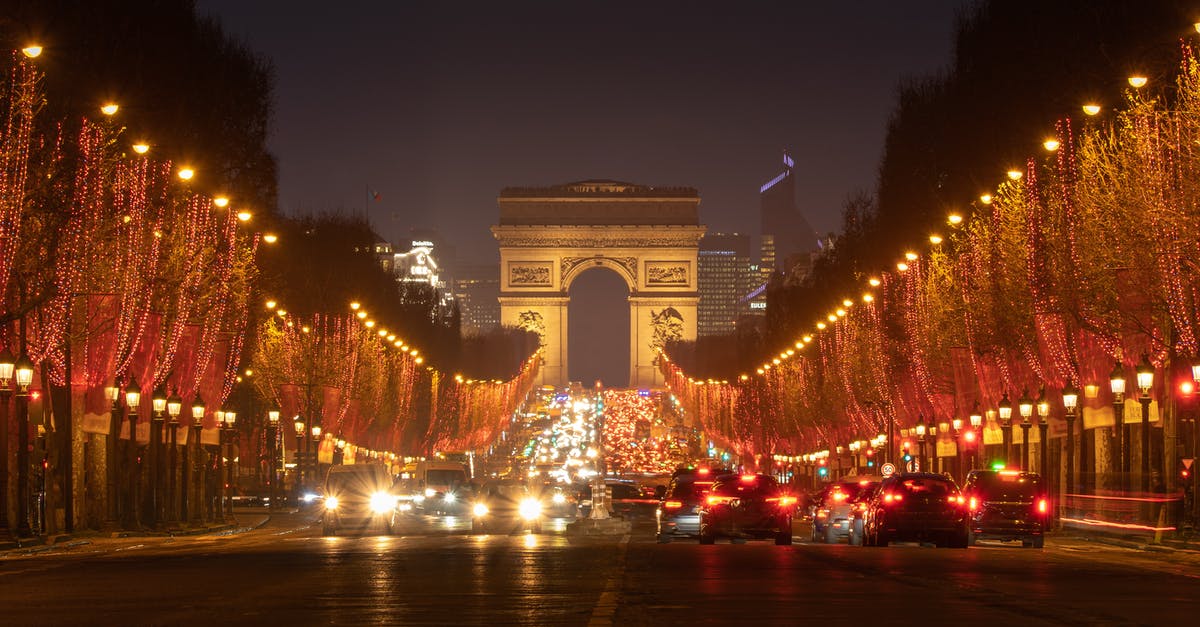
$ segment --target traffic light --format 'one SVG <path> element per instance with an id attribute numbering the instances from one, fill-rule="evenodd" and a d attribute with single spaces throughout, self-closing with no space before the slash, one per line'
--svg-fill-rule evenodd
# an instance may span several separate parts
<path id="1" fill-rule="evenodd" d="M 1181 458 L 1179 466 L 1180 469 L 1179 476 L 1182 481 L 1186 481 L 1190 480 L 1192 468 L 1194 462 L 1194 458 Z"/>

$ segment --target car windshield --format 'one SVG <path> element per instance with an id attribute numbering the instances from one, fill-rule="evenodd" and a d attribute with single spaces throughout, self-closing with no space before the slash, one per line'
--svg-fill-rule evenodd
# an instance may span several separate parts
<path id="1" fill-rule="evenodd" d="M 774 479 L 769 477 L 757 477 L 750 479 L 740 477 L 725 479 L 713 485 L 712 493 L 721 496 L 733 496 L 744 497 L 759 496 L 768 497 L 777 495 L 779 491 L 778 485 Z"/>
<path id="2" fill-rule="evenodd" d="M 940 498 L 947 496 L 955 492 L 955 488 L 953 484 L 946 480 L 934 477 L 912 477 L 899 480 L 898 487 L 906 493 L 916 496 Z"/>
<path id="3" fill-rule="evenodd" d="M 995 473 L 979 473 L 973 479 L 972 487 L 986 498 L 1001 500 L 1022 500 L 1031 501 L 1036 495 L 1042 491 L 1041 481 L 1038 476 L 1025 473 L 1014 473 L 999 472 Z"/>
<path id="4" fill-rule="evenodd" d="M 515 501 L 521 499 L 526 495 L 527 491 L 525 486 L 520 484 L 495 484 L 488 487 L 486 491 L 489 496 L 499 497 Z"/>
<path id="5" fill-rule="evenodd" d="M 386 476 L 375 472 L 343 472 L 339 473 L 331 473 L 327 479 L 326 489 L 329 494 L 337 495 L 350 493 L 354 494 L 367 495 L 382 490 L 386 490 L 391 483 Z"/>
<path id="6" fill-rule="evenodd" d="M 680 498 L 698 498 L 704 495 L 713 485 L 713 481 L 705 479 L 693 481 L 689 480 L 676 480 L 672 488 L 669 493 L 669 497 Z"/>
<path id="7" fill-rule="evenodd" d="M 461 470 L 445 469 L 447 470 L 428 470 L 426 476 L 428 484 L 434 486 L 450 486 L 467 482 L 465 473 Z"/>

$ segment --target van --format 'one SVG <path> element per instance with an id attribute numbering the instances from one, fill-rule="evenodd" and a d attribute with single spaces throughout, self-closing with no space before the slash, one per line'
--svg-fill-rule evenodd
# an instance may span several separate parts
<path id="1" fill-rule="evenodd" d="M 398 484 L 398 493 L 401 499 L 409 501 L 413 510 L 439 514 L 460 514 L 466 511 L 473 495 L 468 471 L 466 465 L 459 462 L 436 460 L 428 460 L 409 464 L 402 470 Z"/>

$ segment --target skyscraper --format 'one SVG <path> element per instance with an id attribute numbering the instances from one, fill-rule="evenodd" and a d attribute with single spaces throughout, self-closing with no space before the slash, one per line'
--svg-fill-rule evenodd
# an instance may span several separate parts
<path id="1" fill-rule="evenodd" d="M 486 265 L 464 266 L 458 270 L 454 283 L 454 294 L 459 306 L 461 318 L 461 330 L 464 335 L 485 334 L 500 325 L 500 311 L 499 298 L 500 292 L 499 269 L 494 265 Z"/>
<path id="2" fill-rule="evenodd" d="M 699 243 L 697 270 L 699 297 L 697 316 L 697 336 L 723 335 L 733 333 L 739 315 L 748 312 L 749 308 L 742 298 L 753 289 L 758 278 L 751 270 L 749 235 L 714 233 L 703 236 Z"/>
<path id="3" fill-rule="evenodd" d="M 760 210 L 762 245 L 760 266 L 764 284 L 775 270 L 781 270 L 785 276 L 790 274 L 794 265 L 806 262 L 817 248 L 818 235 L 796 206 L 796 190 L 793 158 L 785 152 L 783 156 L 783 171 L 760 187 Z"/>

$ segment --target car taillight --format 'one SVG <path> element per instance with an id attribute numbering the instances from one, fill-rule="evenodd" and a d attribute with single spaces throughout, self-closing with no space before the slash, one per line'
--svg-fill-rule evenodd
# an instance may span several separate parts
<path id="1" fill-rule="evenodd" d="M 970 497 L 969 502 L 969 509 L 972 511 L 977 511 L 979 505 L 978 501 L 976 497 Z"/>
<path id="2" fill-rule="evenodd" d="M 899 502 L 903 500 L 903 495 L 895 493 L 886 493 L 884 496 L 884 501 L 887 503 Z"/>
<path id="3" fill-rule="evenodd" d="M 965 498 L 960 495 L 952 495 L 947 498 L 947 502 L 953 505 L 957 504 L 958 505 L 963 505 L 965 502 Z"/>
<path id="4" fill-rule="evenodd" d="M 775 503 L 782 507 L 794 505 L 797 503 L 797 498 L 793 496 L 782 496 L 778 497 L 773 497 L 765 499 L 768 502 Z"/>
<path id="5" fill-rule="evenodd" d="M 663 507 L 666 509 L 674 509 L 681 508 L 684 504 L 680 501 L 670 500 L 663 503 Z"/>
<path id="6" fill-rule="evenodd" d="M 707 505 L 717 505 L 729 502 L 733 498 L 726 496 L 711 495 L 706 498 Z"/>
<path id="7" fill-rule="evenodd" d="M 842 501 L 846 500 L 847 496 L 845 493 L 839 492 L 835 492 L 832 496 L 835 501 Z"/>
<path id="8" fill-rule="evenodd" d="M 1048 504 L 1047 500 L 1043 498 L 1037 501 L 1037 508 L 1039 513 L 1043 514 L 1047 513 L 1048 509 Z"/>

